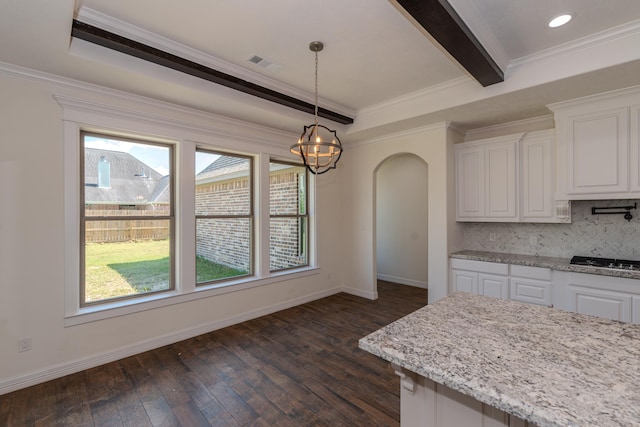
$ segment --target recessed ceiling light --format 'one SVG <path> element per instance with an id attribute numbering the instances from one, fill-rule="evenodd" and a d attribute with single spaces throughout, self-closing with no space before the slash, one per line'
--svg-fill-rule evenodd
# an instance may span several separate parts
<path id="1" fill-rule="evenodd" d="M 552 19 L 547 23 L 548 27 L 553 28 L 559 27 L 566 24 L 567 23 L 572 19 L 572 15 L 568 14 L 562 14 Z"/>

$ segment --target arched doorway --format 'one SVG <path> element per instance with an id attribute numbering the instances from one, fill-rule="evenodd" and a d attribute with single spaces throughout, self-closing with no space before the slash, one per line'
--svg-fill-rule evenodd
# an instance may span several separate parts
<path id="1" fill-rule="evenodd" d="M 379 280 L 424 288 L 428 286 L 428 164 L 415 154 L 403 153 L 388 158 L 379 164 L 375 171 L 375 233 L 376 275 Z"/>

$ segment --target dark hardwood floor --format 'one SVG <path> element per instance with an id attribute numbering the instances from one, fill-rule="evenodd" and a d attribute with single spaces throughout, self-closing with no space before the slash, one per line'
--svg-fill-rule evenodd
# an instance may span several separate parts
<path id="1" fill-rule="evenodd" d="M 206 334 L 75 374 L 0 396 L 0 426 L 333 426 L 399 426 L 399 380 L 387 362 L 357 348 L 357 342 L 361 337 L 427 304 L 427 290 L 378 281 L 380 299 L 373 301 L 345 294 L 336 295 Z"/>

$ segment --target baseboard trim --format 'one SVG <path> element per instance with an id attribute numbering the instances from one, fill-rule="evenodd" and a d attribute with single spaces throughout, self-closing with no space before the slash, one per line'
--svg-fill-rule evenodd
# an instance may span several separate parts
<path id="1" fill-rule="evenodd" d="M 428 285 L 427 282 L 419 281 L 411 279 L 381 274 L 377 274 L 377 279 L 381 280 L 401 284 L 417 287 L 421 288 L 428 289 Z"/>
<path id="2" fill-rule="evenodd" d="M 378 296 L 377 290 L 374 292 L 367 291 L 360 289 L 348 287 L 343 287 L 342 291 L 349 294 L 361 297 L 372 300 L 377 300 Z"/>
<path id="3" fill-rule="evenodd" d="M 24 388 L 92 368 L 124 358 L 210 332 L 239 323 L 250 320 L 342 292 L 341 288 L 330 289 L 240 314 L 229 318 L 223 319 L 173 333 L 161 336 L 115 350 L 61 364 L 55 365 L 48 368 L 35 371 L 31 373 L 0 381 L 0 395 L 8 393 Z"/>

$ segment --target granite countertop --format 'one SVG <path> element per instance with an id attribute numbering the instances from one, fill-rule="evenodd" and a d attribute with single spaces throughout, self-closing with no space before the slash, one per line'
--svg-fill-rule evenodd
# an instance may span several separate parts
<path id="1" fill-rule="evenodd" d="M 569 258 L 563 258 L 516 254 L 465 250 L 450 254 L 450 258 L 466 259 L 471 260 L 519 265 L 547 268 L 557 270 L 581 273 L 636 279 L 640 279 L 640 270 L 633 271 L 618 269 L 587 266 L 571 265 Z"/>
<path id="2" fill-rule="evenodd" d="M 640 426 L 640 326 L 523 303 L 459 292 L 421 309 L 361 339 L 359 347 L 377 356 L 499 409 L 541 426 Z"/>

